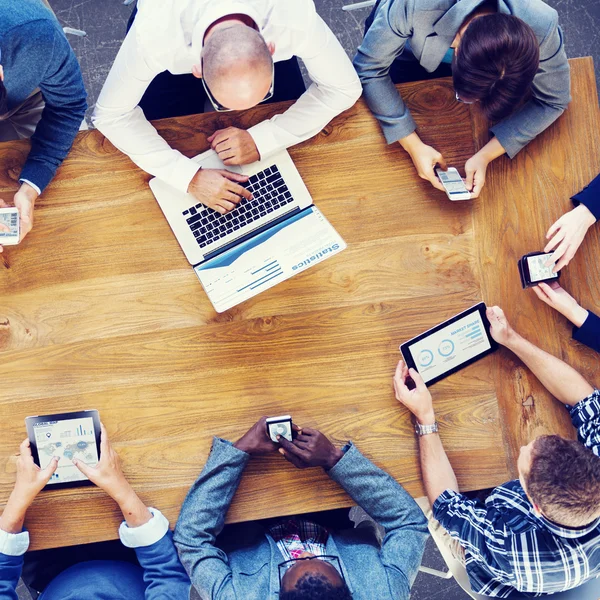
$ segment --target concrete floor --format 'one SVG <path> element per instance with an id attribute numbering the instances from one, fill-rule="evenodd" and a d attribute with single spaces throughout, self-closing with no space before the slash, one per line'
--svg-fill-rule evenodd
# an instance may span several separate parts
<path id="1" fill-rule="evenodd" d="M 80 62 L 89 94 L 90 114 L 108 72 L 124 36 L 126 23 L 132 10 L 131 6 L 124 6 L 121 0 L 49 0 L 63 26 L 86 30 L 87 37 L 68 37 Z M 568 55 L 572 57 L 593 55 L 596 67 L 596 78 L 600 84 L 600 2 L 596 0 L 548 0 L 549 4 L 558 10 L 563 31 Z M 352 57 L 362 37 L 363 23 L 370 9 L 362 9 L 350 12 L 341 11 L 341 6 L 354 0 L 315 0 L 319 12 L 339 38 L 348 53 Z M 453 580 L 443 580 L 419 573 L 411 596 L 412 600 L 460 600 L 469 598 Z M 428 543 L 424 561 L 424 565 L 444 570 L 443 562 L 431 539 Z M 20 600 L 30 600 L 27 590 L 21 590 Z"/>

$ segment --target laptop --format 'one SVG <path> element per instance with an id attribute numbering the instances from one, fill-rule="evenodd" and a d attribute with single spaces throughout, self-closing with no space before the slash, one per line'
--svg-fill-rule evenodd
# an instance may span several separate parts
<path id="1" fill-rule="evenodd" d="M 311 196 L 287 151 L 283 151 L 268 159 L 241 167 L 226 167 L 214 151 L 210 150 L 194 158 L 203 168 L 226 169 L 250 176 L 249 181 L 243 185 L 253 193 L 253 201 L 243 200 L 232 212 L 223 215 L 199 203 L 194 196 L 177 190 L 157 178 L 150 180 L 150 187 L 188 260 L 193 268 L 216 311 L 223 312 L 342 251 L 346 246 L 344 241 L 313 203 Z"/>

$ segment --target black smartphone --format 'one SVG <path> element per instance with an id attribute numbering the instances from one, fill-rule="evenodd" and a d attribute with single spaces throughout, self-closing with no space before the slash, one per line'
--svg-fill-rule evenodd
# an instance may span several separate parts
<path id="1" fill-rule="evenodd" d="M 535 252 L 523 256 L 518 262 L 519 271 L 522 285 L 524 289 L 535 286 L 542 282 L 547 283 L 558 280 L 560 276 L 560 272 L 554 273 L 555 262 L 548 266 L 547 264 L 553 253 Z"/>

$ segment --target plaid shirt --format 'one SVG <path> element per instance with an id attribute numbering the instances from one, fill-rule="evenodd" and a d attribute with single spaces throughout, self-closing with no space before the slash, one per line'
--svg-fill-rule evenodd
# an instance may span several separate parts
<path id="1" fill-rule="evenodd" d="M 326 554 L 326 546 L 329 535 L 326 529 L 314 523 L 294 518 L 290 518 L 280 522 L 270 527 L 269 532 L 284 557 L 285 561 L 297 558 L 304 552 L 309 552 L 317 556 L 321 556 Z"/>
<path id="2" fill-rule="evenodd" d="M 586 527 L 574 529 L 562 527 L 536 513 L 519 481 L 515 480 L 495 488 L 485 502 L 471 500 L 463 495 L 450 490 L 443 492 L 434 503 L 434 516 L 454 538 L 459 540 L 465 551 L 466 565 L 473 591 L 490 597 L 509 598 L 516 591 L 533 596 L 555 593 L 576 587 L 588 580 L 600 575 L 600 518 Z M 573 407 L 568 407 L 573 424 L 577 428 L 579 441 L 600 457 L 600 391 L 596 391 Z"/>

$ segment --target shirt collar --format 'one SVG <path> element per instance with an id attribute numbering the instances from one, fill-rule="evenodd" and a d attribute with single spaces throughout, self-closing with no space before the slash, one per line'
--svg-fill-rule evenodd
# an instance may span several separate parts
<path id="1" fill-rule="evenodd" d="M 542 523 L 546 529 L 555 535 L 563 538 L 572 539 L 580 538 L 589 534 L 599 527 L 600 523 L 600 517 L 585 527 L 575 528 L 570 528 L 554 523 L 542 515 L 535 515 L 536 519 Z"/>
<path id="2" fill-rule="evenodd" d="M 459 0 L 447 11 L 446 11 L 434 26 L 434 30 L 438 35 L 448 37 L 455 36 L 466 17 L 479 7 L 486 0 Z M 505 14 L 512 14 L 504 0 L 498 0 L 498 12 Z"/>

